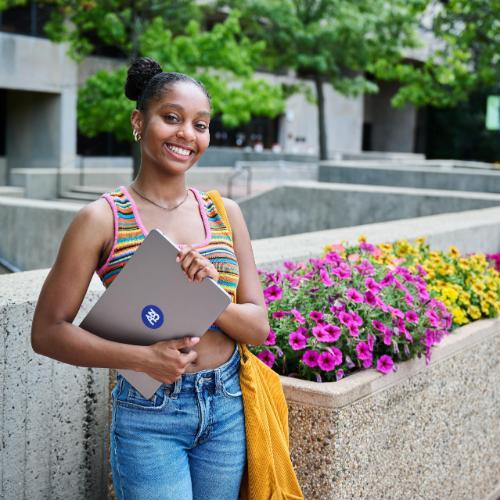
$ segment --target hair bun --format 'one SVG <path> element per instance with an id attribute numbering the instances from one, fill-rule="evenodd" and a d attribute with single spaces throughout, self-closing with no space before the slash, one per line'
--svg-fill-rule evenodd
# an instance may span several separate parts
<path id="1" fill-rule="evenodd" d="M 162 72 L 162 68 L 157 62 L 150 58 L 146 57 L 135 58 L 128 70 L 126 83 L 125 84 L 125 96 L 131 100 L 137 101 L 148 83 L 155 75 Z"/>

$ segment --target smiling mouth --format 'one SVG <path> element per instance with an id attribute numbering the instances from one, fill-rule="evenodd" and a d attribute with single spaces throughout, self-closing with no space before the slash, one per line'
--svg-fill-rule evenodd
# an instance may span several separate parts
<path id="1" fill-rule="evenodd" d="M 169 143 L 165 145 L 168 150 L 176 154 L 186 158 L 190 156 L 195 154 L 194 150 L 190 148 L 186 148 Z"/>

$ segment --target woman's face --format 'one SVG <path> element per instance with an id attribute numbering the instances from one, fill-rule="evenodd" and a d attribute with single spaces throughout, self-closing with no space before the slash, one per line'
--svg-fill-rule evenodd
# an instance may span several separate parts
<path id="1" fill-rule="evenodd" d="M 210 106 L 206 95 L 198 86 L 190 82 L 178 82 L 166 91 L 161 99 L 150 101 L 145 116 L 136 110 L 132 116 L 132 122 L 141 132 L 142 138 L 142 149 L 143 161 L 147 157 L 172 172 L 186 171 L 199 159 L 208 147 L 210 139 L 209 129 L 210 117 Z M 134 118 L 141 123 L 134 124 Z"/>

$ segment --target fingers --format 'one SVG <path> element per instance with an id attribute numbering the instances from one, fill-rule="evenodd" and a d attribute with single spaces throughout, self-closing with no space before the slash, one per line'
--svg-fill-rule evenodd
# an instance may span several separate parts
<path id="1" fill-rule="evenodd" d="M 191 348 L 197 344 L 199 343 L 200 339 L 199 337 L 184 337 L 180 339 L 169 340 L 165 341 L 171 348 L 179 350 L 183 348 Z"/>
<path id="2" fill-rule="evenodd" d="M 201 282 L 204 278 L 208 276 L 218 281 L 219 276 L 217 271 L 211 262 L 200 254 L 189 245 L 180 250 L 176 259 L 180 264 L 188 279 L 193 282 Z"/>

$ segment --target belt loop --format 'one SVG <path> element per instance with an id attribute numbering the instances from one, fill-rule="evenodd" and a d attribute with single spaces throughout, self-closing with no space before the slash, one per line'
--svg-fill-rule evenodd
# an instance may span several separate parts
<path id="1" fill-rule="evenodd" d="M 174 387 L 173 391 L 170 396 L 172 398 L 176 398 L 179 393 L 180 393 L 182 386 L 182 376 L 177 379 L 176 379 L 174 383 Z"/>
<path id="2" fill-rule="evenodd" d="M 216 394 L 220 394 L 222 391 L 222 375 L 221 370 L 220 368 L 216 368 L 214 371 L 215 383 L 215 390 Z"/>

